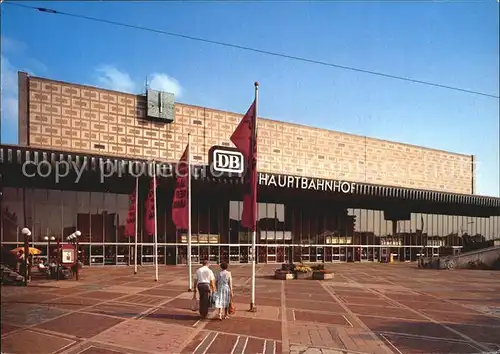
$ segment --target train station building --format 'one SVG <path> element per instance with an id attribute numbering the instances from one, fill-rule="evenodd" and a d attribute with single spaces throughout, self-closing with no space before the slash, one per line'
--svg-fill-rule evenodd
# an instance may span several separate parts
<path id="1" fill-rule="evenodd" d="M 2 171 L 1 228 L 1 245 L 11 249 L 22 244 L 20 229 L 27 226 L 32 231 L 32 243 L 47 254 L 52 246 L 47 241 L 64 238 L 76 230 L 81 231 L 80 247 L 84 263 L 91 266 L 132 264 L 134 237 L 125 237 L 129 198 L 139 177 L 138 260 L 139 264 L 153 264 L 153 238 L 143 232 L 144 204 L 152 176 L 150 166 L 155 163 L 158 178 L 157 207 L 159 264 L 186 264 L 187 234 L 176 230 L 170 215 L 174 185 L 173 171 L 185 148 L 190 133 L 193 170 L 192 195 L 192 252 L 194 262 L 206 257 L 214 262 L 224 260 L 233 263 L 249 263 L 251 234 L 240 225 L 242 202 L 242 178 L 230 171 L 242 172 L 238 155 L 229 139 L 243 115 L 176 102 L 172 94 L 152 90 L 136 95 L 32 76 L 19 72 L 19 145 L 0 145 L 0 158 Z M 264 263 L 293 261 L 316 262 L 381 262 L 391 253 L 397 261 L 414 261 L 421 255 L 429 256 L 460 251 L 465 238 L 491 240 L 500 238 L 500 198 L 475 195 L 475 156 L 454 153 L 267 119 L 258 117 L 258 203 L 257 262 Z"/>

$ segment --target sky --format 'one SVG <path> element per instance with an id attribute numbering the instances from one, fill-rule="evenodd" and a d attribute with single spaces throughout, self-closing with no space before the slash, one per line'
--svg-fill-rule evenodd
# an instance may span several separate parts
<path id="1" fill-rule="evenodd" d="M 439 149 L 476 156 L 477 194 L 500 196 L 499 100 L 475 95 L 385 78 L 195 41 L 57 15 L 37 12 L 3 4 L 1 25 L 2 45 L 2 143 L 17 143 L 17 70 L 26 71 L 33 75 L 135 93 L 143 93 L 147 76 L 151 87 L 175 93 L 179 102 L 244 113 L 253 99 L 253 81 L 260 82 L 259 116 L 279 120 Z M 39 6 L 197 37 L 291 55 L 483 92 L 499 96 L 499 2 L 486 0 L 475 2 L 305 2 L 94 2 L 22 2 L 27 5 Z"/>

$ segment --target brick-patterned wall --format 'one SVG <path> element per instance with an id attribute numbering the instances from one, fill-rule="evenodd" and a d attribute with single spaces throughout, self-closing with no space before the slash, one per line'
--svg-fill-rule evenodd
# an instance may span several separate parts
<path id="1" fill-rule="evenodd" d="M 178 161 L 186 145 L 188 132 L 192 133 L 192 152 L 195 162 L 208 163 L 208 151 L 212 145 L 232 146 L 229 138 L 243 115 L 177 103 L 175 107 L 175 122 L 171 124 L 155 123 L 145 120 L 146 101 L 144 97 L 33 77 L 29 77 L 29 145 L 38 147 L 146 158 L 154 158 L 171 161 Z M 259 153 L 258 167 L 259 171 L 336 179 L 462 193 L 472 193 L 472 157 L 468 156 L 403 144 L 265 119 L 258 119 Z"/>

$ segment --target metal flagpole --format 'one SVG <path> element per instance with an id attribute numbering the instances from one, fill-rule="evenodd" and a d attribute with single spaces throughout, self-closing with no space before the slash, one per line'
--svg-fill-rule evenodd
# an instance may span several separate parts
<path id="1" fill-rule="evenodd" d="M 156 170 L 156 163 L 154 160 L 153 165 L 153 173 L 154 201 L 154 247 L 155 269 L 155 281 L 158 281 L 159 277 L 158 272 L 158 247 L 157 242 L 158 244 L 157 223 L 157 191 Z"/>
<path id="2" fill-rule="evenodd" d="M 188 291 L 192 291 L 192 257 L 191 253 L 192 243 L 192 239 L 191 216 L 191 162 L 191 140 L 190 133 L 188 133 L 188 150 L 187 154 L 188 172 L 188 236 L 187 234 L 188 240 L 188 249 L 187 253 L 188 261 L 188 287 L 189 285 Z"/>
<path id="3" fill-rule="evenodd" d="M 256 225 L 254 224 L 252 235 L 252 268 L 251 291 L 251 298 L 250 311 L 256 311 L 255 304 L 255 299 L 256 277 Z M 255 113 L 254 121 L 254 125 L 252 140 L 252 144 L 251 148 L 254 149 L 254 144 L 256 144 L 255 138 L 256 140 L 257 124 L 257 118 L 258 96 L 258 82 L 255 82 L 255 104 L 254 115 Z M 256 166 L 253 167 L 256 168 Z"/>
<path id="4" fill-rule="evenodd" d="M 136 176 L 135 191 L 135 235 L 134 256 L 134 274 L 137 274 L 138 269 L 137 268 L 137 261 L 138 235 L 138 199 L 139 195 L 138 186 L 138 182 L 139 178 L 137 177 Z"/>

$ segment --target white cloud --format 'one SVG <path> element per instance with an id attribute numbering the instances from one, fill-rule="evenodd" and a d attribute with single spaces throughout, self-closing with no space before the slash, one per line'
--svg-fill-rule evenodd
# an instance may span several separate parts
<path id="1" fill-rule="evenodd" d="M 144 92 L 144 82 L 135 82 L 128 73 L 122 71 L 111 65 L 102 65 L 96 68 L 97 78 L 97 85 L 107 89 L 123 92 L 131 93 Z M 164 73 L 155 73 L 148 76 L 149 86 L 153 89 L 173 93 L 178 97 L 181 95 L 183 90 L 179 82 L 175 79 Z"/>
<path id="2" fill-rule="evenodd" d="M 134 81 L 130 77 L 127 73 L 123 72 L 112 66 L 108 65 L 102 65 L 96 69 L 96 70 L 99 75 L 97 79 L 98 83 L 105 88 L 122 92 L 133 93 L 135 89 L 136 85 Z"/>
<path id="3" fill-rule="evenodd" d="M 156 90 L 172 93 L 177 97 L 180 97 L 182 93 L 182 88 L 179 82 L 175 79 L 165 74 L 161 73 L 155 73 L 151 75 L 151 79 L 149 83 L 150 88 Z"/>
<path id="4" fill-rule="evenodd" d="M 1 122 L 2 126 L 1 133 L 1 141 L 5 143 L 17 143 L 18 107 L 18 70 L 29 72 L 30 75 L 36 75 L 33 70 L 28 69 L 33 68 L 37 73 L 46 71 L 47 69 L 44 64 L 26 55 L 27 47 L 25 43 L 18 41 L 14 39 L 2 36 L 2 48 L 4 55 L 0 55 L 0 60 L 1 70 L 0 74 L 1 98 Z M 13 57 L 20 60 L 29 67 L 13 65 L 10 60 Z"/>
<path id="5" fill-rule="evenodd" d="M 14 39 L 3 36 L 1 37 L 2 45 L 2 51 L 5 53 L 13 53 L 22 54 L 26 51 L 27 47 L 25 43 L 18 41 Z"/>
<path id="6" fill-rule="evenodd" d="M 1 63 L 1 83 L 2 117 L 2 121 L 11 123 L 12 122 L 17 122 L 18 102 L 18 98 L 17 94 L 18 90 L 17 73 L 15 68 L 6 57 L 2 56 L 0 57 Z"/>
<path id="7" fill-rule="evenodd" d="M 1 64 L 1 82 L 2 94 L 12 95 L 13 93 L 17 94 L 18 83 L 16 70 L 10 62 L 9 59 L 2 55 L 0 56 Z"/>

